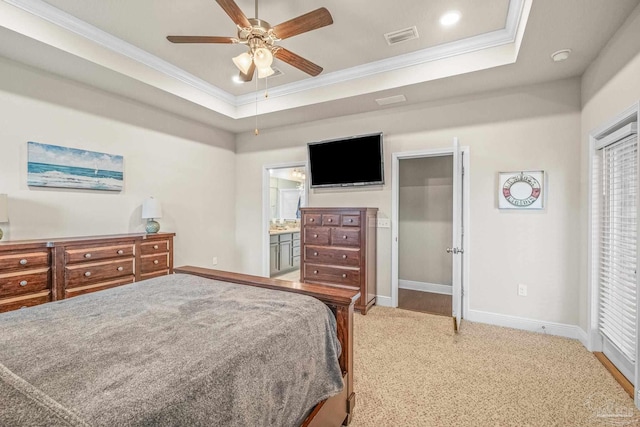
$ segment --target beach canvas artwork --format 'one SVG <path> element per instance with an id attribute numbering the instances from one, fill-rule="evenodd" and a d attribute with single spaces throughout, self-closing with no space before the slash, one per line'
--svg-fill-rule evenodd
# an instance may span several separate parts
<path id="1" fill-rule="evenodd" d="M 30 186 L 116 191 L 121 191 L 123 187 L 123 156 L 32 142 L 28 142 L 28 172 L 27 181 Z"/>

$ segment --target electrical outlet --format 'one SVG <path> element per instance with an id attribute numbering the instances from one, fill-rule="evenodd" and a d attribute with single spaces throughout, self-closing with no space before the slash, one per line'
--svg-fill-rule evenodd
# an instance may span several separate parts
<path id="1" fill-rule="evenodd" d="M 377 227 L 380 228 L 390 228 L 390 219 L 386 218 L 378 218 L 377 221 Z"/>
<path id="2" fill-rule="evenodd" d="M 212 259 L 212 263 L 215 267 L 218 263 L 218 259 L 217 257 L 213 257 Z"/>
<path id="3" fill-rule="evenodd" d="M 527 295 L 527 285 L 523 284 L 519 284 L 518 287 L 518 295 L 521 296 L 526 297 Z"/>

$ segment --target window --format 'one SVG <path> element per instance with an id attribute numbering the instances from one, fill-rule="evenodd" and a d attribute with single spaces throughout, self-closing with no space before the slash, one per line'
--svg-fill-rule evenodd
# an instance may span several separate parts
<path id="1" fill-rule="evenodd" d="M 636 334 L 637 298 L 636 291 L 638 180 L 638 149 L 637 126 L 633 122 L 597 142 L 594 168 L 595 174 L 593 208 L 597 210 L 597 223 L 595 223 L 597 238 L 595 242 L 597 255 L 596 277 L 599 296 L 598 319 L 598 329 L 603 338 L 604 353 L 630 381 L 634 383 L 634 376 L 636 357 Z"/>

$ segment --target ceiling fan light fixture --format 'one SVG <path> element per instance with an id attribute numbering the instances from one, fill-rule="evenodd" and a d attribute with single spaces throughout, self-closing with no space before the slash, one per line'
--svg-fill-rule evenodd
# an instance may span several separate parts
<path id="1" fill-rule="evenodd" d="M 257 70 L 258 74 L 258 78 L 265 78 L 270 76 L 274 74 L 276 72 L 270 67 L 258 67 Z"/>
<path id="2" fill-rule="evenodd" d="M 270 68 L 273 62 L 273 55 L 269 48 L 262 47 L 255 49 L 253 59 L 255 64 L 258 69 Z"/>
<path id="3" fill-rule="evenodd" d="M 244 74 L 248 74 L 251 65 L 253 60 L 249 53 L 245 52 L 231 59 L 238 69 Z"/>

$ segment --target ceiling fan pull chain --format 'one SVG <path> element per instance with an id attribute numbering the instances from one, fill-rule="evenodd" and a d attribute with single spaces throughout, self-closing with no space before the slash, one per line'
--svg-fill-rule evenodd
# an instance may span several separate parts
<path id="1" fill-rule="evenodd" d="M 268 77 L 269 76 L 265 77 L 265 96 L 264 94 L 265 99 L 268 98 L 269 94 L 268 93 Z"/>

